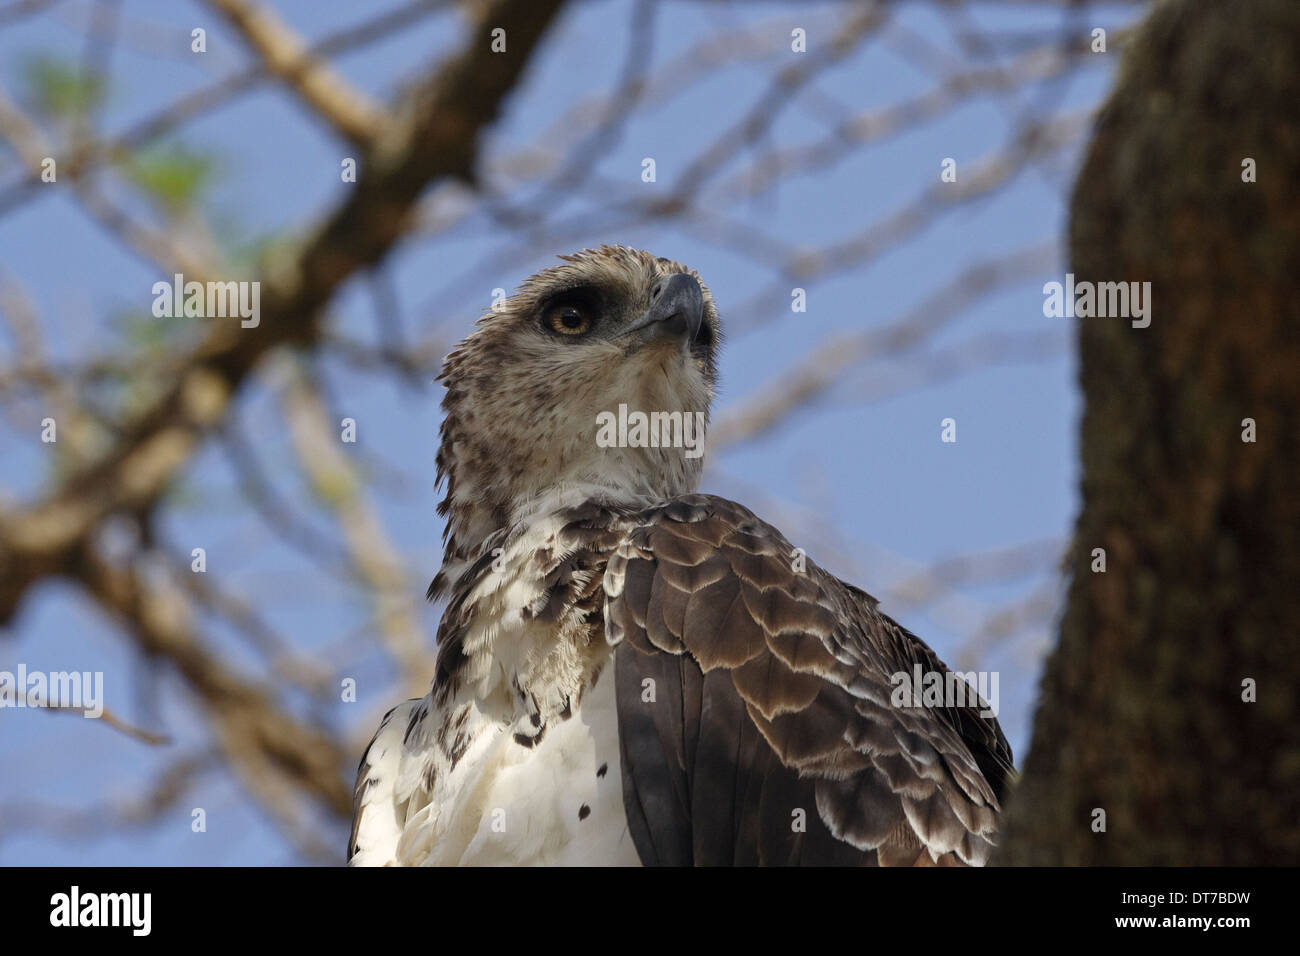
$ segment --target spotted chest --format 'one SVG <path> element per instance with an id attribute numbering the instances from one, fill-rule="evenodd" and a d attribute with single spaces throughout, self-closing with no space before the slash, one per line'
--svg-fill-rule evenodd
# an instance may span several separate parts
<path id="1" fill-rule="evenodd" d="M 611 667 L 604 670 L 566 718 L 551 718 L 532 733 L 510 724 L 481 725 L 469 732 L 470 740 L 459 760 L 432 796 L 437 818 L 423 863 L 433 865 L 640 865 L 629 831 L 623 806 L 613 672 Z"/>
<path id="2" fill-rule="evenodd" d="M 604 633 L 601 584 L 606 555 L 616 535 L 607 524 L 585 525 L 590 515 L 549 510 L 488 542 L 481 555 L 447 565 L 432 590 L 450 599 L 439 632 L 439 673 L 427 697 L 401 705 L 381 728 L 364 762 L 359 780 L 356 864 L 418 865 L 634 865 L 639 863 L 624 813 L 612 652 Z"/>

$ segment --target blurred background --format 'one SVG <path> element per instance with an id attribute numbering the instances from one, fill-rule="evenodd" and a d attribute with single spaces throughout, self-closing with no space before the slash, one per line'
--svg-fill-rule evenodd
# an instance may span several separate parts
<path id="1" fill-rule="evenodd" d="M 1043 317 L 1043 283 L 1065 278 L 1063 238 L 1073 175 L 1142 4 L 1004 0 L 832 2 L 317 0 L 0 0 L 0 671 L 102 671 L 105 713 L 99 721 L 50 710 L 0 709 L 0 864 L 272 865 L 343 862 L 355 764 L 383 712 L 429 686 L 439 610 L 422 599 L 442 555 L 434 483 L 441 359 L 493 299 L 563 253 L 602 243 L 631 244 L 694 266 L 713 290 L 727 332 L 703 489 L 745 502 L 831 571 L 864 588 L 954 667 L 998 672 L 1000 720 L 1019 758 L 1027 744 L 1038 672 L 1064 602 L 1060 565 L 1076 510 L 1078 396 L 1070 321 Z M 192 280 L 261 280 L 261 324 L 243 329 L 236 318 L 156 318 L 153 287 L 179 273 Z M 940 441 L 946 418 L 955 420 L 957 442 Z M 355 442 L 341 441 L 343 419 L 355 421 Z"/>

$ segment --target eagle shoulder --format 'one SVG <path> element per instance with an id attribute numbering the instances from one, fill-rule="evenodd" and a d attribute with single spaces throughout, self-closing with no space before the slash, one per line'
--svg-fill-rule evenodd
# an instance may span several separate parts
<path id="1" fill-rule="evenodd" d="M 645 863 L 878 863 L 884 865 L 979 865 L 992 851 L 1005 788 L 1013 774 L 1010 749 L 995 720 L 980 716 L 983 701 L 956 707 L 899 707 L 892 704 L 893 675 L 919 667 L 946 675 L 949 671 L 926 644 L 878 610 L 878 601 L 797 555 L 785 536 L 740 505 L 719 497 L 688 494 L 639 514 L 610 555 L 603 579 L 605 636 L 616 649 L 619 732 L 629 826 Z"/>

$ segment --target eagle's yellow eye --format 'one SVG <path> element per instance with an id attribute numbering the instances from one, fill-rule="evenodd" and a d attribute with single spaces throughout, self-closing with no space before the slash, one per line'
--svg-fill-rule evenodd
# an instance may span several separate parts
<path id="1" fill-rule="evenodd" d="M 544 321 L 548 328 L 557 333 L 568 335 L 582 335 L 591 329 L 592 323 L 585 309 L 578 305 L 571 303 L 565 303 L 553 306 L 548 309 L 544 317 Z"/>

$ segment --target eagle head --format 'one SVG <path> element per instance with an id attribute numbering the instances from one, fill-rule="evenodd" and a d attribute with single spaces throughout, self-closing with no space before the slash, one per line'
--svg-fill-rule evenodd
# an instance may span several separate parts
<path id="1" fill-rule="evenodd" d="M 561 257 L 562 263 L 529 277 L 510 297 L 484 314 L 474 331 L 447 357 L 440 379 L 446 389 L 437 476 L 447 487 L 439 512 L 448 516 L 448 553 L 462 557 L 495 530 L 515 525 L 527 511 L 565 494 L 612 503 L 643 504 L 695 491 L 702 467 L 703 430 L 715 388 L 719 322 L 711 294 L 695 272 L 679 263 L 621 246 L 604 246 Z"/>

